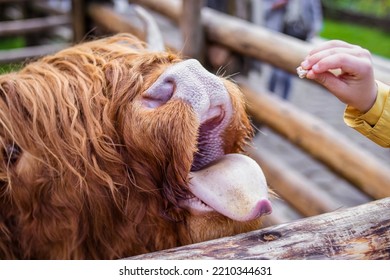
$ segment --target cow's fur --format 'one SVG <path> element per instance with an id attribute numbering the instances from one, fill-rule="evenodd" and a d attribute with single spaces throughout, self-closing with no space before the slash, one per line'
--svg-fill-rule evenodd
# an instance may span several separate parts
<path id="1" fill-rule="evenodd" d="M 140 95 L 170 66 L 181 61 L 180 57 L 173 53 L 148 51 L 141 42 L 128 35 L 123 34 L 78 45 L 28 64 L 20 71 L 0 76 L 0 259 L 108 259 L 119 258 L 201 241 L 246 231 L 259 227 L 259 220 L 248 222 L 236 222 L 216 213 L 194 216 L 180 206 L 180 200 L 190 196 L 188 189 L 189 173 L 197 150 L 199 122 L 193 110 L 189 104 L 178 99 L 169 101 L 157 109 L 146 109 L 140 106 Z M 227 80 L 222 80 L 231 98 L 235 113 L 223 135 L 225 153 L 239 152 L 252 134 L 250 123 L 245 113 L 242 96 L 237 87 Z"/>

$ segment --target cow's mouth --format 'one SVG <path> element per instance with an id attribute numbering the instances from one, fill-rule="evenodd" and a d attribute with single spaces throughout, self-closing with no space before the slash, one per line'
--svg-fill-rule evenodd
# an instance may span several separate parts
<path id="1" fill-rule="evenodd" d="M 183 206 L 187 208 L 193 215 L 201 215 L 215 211 L 234 220 L 243 221 L 247 221 L 255 219 L 263 215 L 271 213 L 272 209 L 270 201 L 268 199 L 268 190 L 265 178 L 261 169 L 255 161 L 244 155 L 240 154 L 224 154 L 222 135 L 228 121 L 223 106 L 213 110 L 212 117 L 206 119 L 201 125 L 199 129 L 198 142 L 198 152 L 194 155 L 194 159 L 190 174 L 190 181 L 189 188 L 193 196 L 183 202 Z"/>
<path id="2" fill-rule="evenodd" d="M 191 169 L 194 172 L 199 170 L 224 155 L 223 147 L 222 143 L 221 134 L 223 129 L 225 116 L 225 112 L 222 106 L 218 106 L 210 110 L 209 117 L 200 125 L 198 133 L 197 146 L 197 151 L 194 157 L 193 163 Z"/>

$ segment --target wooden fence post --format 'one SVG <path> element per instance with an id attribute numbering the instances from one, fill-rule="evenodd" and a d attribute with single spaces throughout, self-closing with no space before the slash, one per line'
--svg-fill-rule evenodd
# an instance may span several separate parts
<path id="1" fill-rule="evenodd" d="M 72 12 L 73 36 L 73 42 L 76 43 L 81 42 L 84 38 L 87 30 L 86 9 L 86 1 L 84 0 L 72 0 L 72 7 L 71 14 Z"/>
<path id="2" fill-rule="evenodd" d="M 204 4 L 204 0 L 186 0 L 188 1 L 183 1 L 182 8 L 181 22 L 180 23 L 183 39 L 184 44 L 183 49 L 183 55 L 189 57 L 195 58 L 202 62 L 203 62 L 204 39 L 204 35 L 203 28 L 201 21 L 201 10 Z"/>

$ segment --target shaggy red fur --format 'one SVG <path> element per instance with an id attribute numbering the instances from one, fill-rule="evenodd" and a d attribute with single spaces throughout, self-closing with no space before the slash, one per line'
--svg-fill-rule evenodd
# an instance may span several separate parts
<path id="1" fill-rule="evenodd" d="M 197 216 L 181 205 L 181 201 L 193 196 L 188 188 L 195 158 L 200 157 L 198 140 L 201 123 L 191 104 L 180 98 L 141 97 L 170 66 L 180 63 L 182 59 L 173 53 L 148 51 L 143 44 L 131 36 L 122 34 L 116 36 L 82 44 L 43 58 L 24 67 L 21 71 L 0 76 L 0 259 L 114 259 L 187 244 L 252 230 L 259 227 L 259 219 L 241 222 L 233 220 L 213 211 Z M 234 112 L 222 134 L 224 154 L 240 152 L 252 134 L 251 125 L 245 113 L 241 92 L 234 84 L 221 78 L 229 94 Z"/>

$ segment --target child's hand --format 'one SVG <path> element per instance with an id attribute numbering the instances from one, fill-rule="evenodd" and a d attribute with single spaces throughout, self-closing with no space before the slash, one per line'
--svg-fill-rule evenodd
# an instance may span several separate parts
<path id="1" fill-rule="evenodd" d="M 328 41 L 311 51 L 304 61 L 301 63 L 301 67 L 309 72 L 306 73 L 306 78 L 314 80 L 324 86 L 333 94 L 343 102 L 355 108 L 364 114 L 371 108 L 375 102 L 377 94 L 377 89 L 373 69 L 371 56 L 370 52 L 358 46 L 349 44 L 342 41 Z"/>

